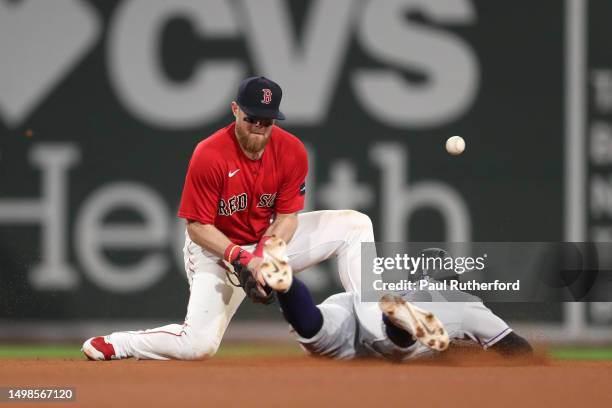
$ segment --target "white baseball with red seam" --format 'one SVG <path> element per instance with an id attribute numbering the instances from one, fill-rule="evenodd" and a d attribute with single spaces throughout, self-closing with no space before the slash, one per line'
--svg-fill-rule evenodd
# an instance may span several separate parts
<path id="1" fill-rule="evenodd" d="M 446 149 L 449 154 L 454 155 L 458 155 L 462 153 L 465 149 L 465 142 L 463 138 L 459 136 L 451 136 L 446 142 Z"/>

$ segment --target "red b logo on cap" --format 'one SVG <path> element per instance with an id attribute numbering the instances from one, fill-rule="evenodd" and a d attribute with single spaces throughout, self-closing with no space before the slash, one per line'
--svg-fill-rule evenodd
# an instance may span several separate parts
<path id="1" fill-rule="evenodd" d="M 260 101 L 265 104 L 270 104 L 272 100 L 272 91 L 269 89 L 262 89 L 263 95 L 263 99 Z"/>

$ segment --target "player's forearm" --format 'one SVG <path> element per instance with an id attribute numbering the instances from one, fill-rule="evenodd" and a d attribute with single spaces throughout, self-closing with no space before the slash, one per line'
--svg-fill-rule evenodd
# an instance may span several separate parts
<path id="1" fill-rule="evenodd" d="M 213 225 L 211 224 L 204 224 L 194 221 L 188 221 L 187 228 L 188 233 L 191 240 L 203 248 L 217 256 L 223 258 L 225 249 L 232 243 L 227 236 Z"/>
<path id="2" fill-rule="evenodd" d="M 282 239 L 287 243 L 291 240 L 297 229 L 298 223 L 298 219 L 297 214 L 278 214 L 274 221 L 265 232 L 264 236 L 271 236 L 273 235 Z"/>

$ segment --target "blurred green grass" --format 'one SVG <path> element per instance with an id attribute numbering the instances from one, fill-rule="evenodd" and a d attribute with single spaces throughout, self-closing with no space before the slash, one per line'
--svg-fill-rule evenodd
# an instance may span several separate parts
<path id="1" fill-rule="evenodd" d="M 80 345 L 22 345 L 10 344 L 0 345 L 0 359 L 15 358 L 35 359 L 39 358 L 44 359 L 48 358 L 57 359 L 85 359 L 80 350 Z M 296 344 L 237 344 L 225 343 L 219 350 L 217 357 L 240 357 L 263 356 L 283 356 L 302 355 L 303 351 Z M 549 349 L 549 354 L 552 358 L 562 360 L 612 360 L 612 347 L 559 347 Z"/>
<path id="2" fill-rule="evenodd" d="M 563 360 L 612 360 L 612 347 L 604 348 L 578 347 L 565 347 L 561 348 L 551 349 L 550 354 L 553 358 Z"/>

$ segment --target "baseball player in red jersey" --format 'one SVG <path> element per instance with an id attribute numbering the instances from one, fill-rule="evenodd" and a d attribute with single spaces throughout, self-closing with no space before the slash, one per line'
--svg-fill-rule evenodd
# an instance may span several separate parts
<path id="1" fill-rule="evenodd" d="M 236 121 L 198 143 L 189 164 L 178 215 L 186 220 L 185 268 L 190 286 L 190 296 L 184 324 L 172 324 L 149 330 L 118 332 L 88 339 L 83 345 L 83 351 L 90 360 L 107 360 L 133 357 L 141 359 L 199 359 L 214 356 L 229 322 L 246 295 L 244 290 L 232 284 L 223 263 L 242 267 L 250 272 L 257 283 L 257 290 L 265 295 L 266 281 L 261 272 L 265 245 L 282 244 L 280 256 L 288 262 L 294 274 L 333 256 L 337 258 L 341 281 L 346 291 L 359 293 L 360 289 L 361 262 L 360 258 L 361 242 L 374 242 L 371 220 L 365 215 L 352 210 L 322 211 L 297 214 L 303 208 L 306 189 L 307 154 L 302 141 L 276 125 L 274 121 L 286 118 L 279 109 L 282 95 L 281 86 L 264 77 L 249 77 L 240 84 L 237 97 L 230 105 Z"/>

